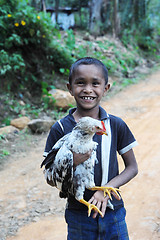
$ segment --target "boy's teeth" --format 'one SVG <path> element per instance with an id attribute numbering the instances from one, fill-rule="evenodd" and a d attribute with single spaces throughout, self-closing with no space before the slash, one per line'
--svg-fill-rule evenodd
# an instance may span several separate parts
<path id="1" fill-rule="evenodd" d="M 88 100 L 93 100 L 93 97 L 83 97 L 83 99 Z"/>

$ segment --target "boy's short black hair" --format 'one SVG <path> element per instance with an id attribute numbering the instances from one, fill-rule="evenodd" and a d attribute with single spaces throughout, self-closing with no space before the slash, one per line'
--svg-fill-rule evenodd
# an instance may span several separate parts
<path id="1" fill-rule="evenodd" d="M 109 83 L 108 82 L 108 71 L 105 65 L 99 60 L 95 58 L 89 57 L 84 57 L 86 58 L 81 58 L 77 60 L 77 61 L 73 63 L 70 69 L 69 76 L 69 82 L 71 85 L 72 81 L 72 77 L 79 65 L 93 65 L 91 64 L 101 67 L 102 70 L 104 75 L 105 80 L 105 84 Z"/>

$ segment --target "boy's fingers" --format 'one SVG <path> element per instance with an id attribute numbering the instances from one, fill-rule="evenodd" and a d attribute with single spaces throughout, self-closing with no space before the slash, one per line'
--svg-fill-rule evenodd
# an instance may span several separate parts
<path id="1" fill-rule="evenodd" d="M 73 152 L 72 151 L 73 154 L 73 158 L 74 166 L 76 169 L 76 166 L 82 163 L 87 160 L 87 159 L 91 157 L 92 151 L 91 149 L 89 152 L 88 150 L 88 152 L 84 154 Z"/>
<path id="2" fill-rule="evenodd" d="M 121 200 L 121 198 L 119 194 L 118 195 L 114 192 L 112 190 L 111 194 L 118 200 Z"/>
<path id="3" fill-rule="evenodd" d="M 82 158 L 83 156 L 83 160 L 86 160 L 91 157 L 92 151 L 91 149 L 90 151 L 84 154 L 83 154 Z"/>
<path id="4" fill-rule="evenodd" d="M 101 202 L 98 202 L 97 205 L 97 207 L 100 211 L 101 206 Z"/>
<path id="5" fill-rule="evenodd" d="M 91 198 L 88 202 L 88 203 L 92 203 L 92 202 L 94 199 L 92 196 Z"/>
<path id="6" fill-rule="evenodd" d="M 95 218 L 97 217 L 98 213 L 96 210 L 95 212 L 94 212 L 92 217 Z M 100 211 L 101 202 L 98 202 L 96 206 Z"/>
<path id="7" fill-rule="evenodd" d="M 101 211 L 104 217 L 105 213 L 107 204 L 107 202 L 103 202 L 102 204 Z"/>
<path id="8" fill-rule="evenodd" d="M 96 218 L 98 214 L 98 212 L 95 212 L 92 216 L 92 218 Z"/>

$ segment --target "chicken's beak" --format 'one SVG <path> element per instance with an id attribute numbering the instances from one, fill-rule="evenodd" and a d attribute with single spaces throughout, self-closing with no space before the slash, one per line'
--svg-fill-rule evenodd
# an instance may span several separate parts
<path id="1" fill-rule="evenodd" d="M 108 136 L 107 132 L 106 131 L 105 125 L 103 121 L 101 121 L 102 125 L 102 129 L 101 129 L 95 134 L 102 135 L 103 135 L 103 134 Z"/>
<path id="2" fill-rule="evenodd" d="M 99 130 L 95 133 L 98 135 L 103 135 L 103 134 L 108 136 L 107 132 L 101 129 L 102 130 Z"/>
<path id="3" fill-rule="evenodd" d="M 102 131 L 102 136 L 103 134 L 107 136 L 108 136 L 107 132 L 106 131 Z"/>

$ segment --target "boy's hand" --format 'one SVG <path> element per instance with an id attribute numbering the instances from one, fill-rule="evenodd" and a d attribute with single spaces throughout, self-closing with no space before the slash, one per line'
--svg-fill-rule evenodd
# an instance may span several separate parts
<path id="1" fill-rule="evenodd" d="M 96 191 L 92 197 L 88 202 L 95 205 L 100 211 L 101 209 L 101 211 L 104 217 L 104 215 L 106 210 L 108 199 L 109 201 L 109 197 L 108 194 L 105 198 L 104 195 L 103 191 Z M 98 213 L 99 212 L 95 212 L 92 217 L 95 218 L 97 217 Z"/>
<path id="2" fill-rule="evenodd" d="M 76 166 L 82 163 L 91 157 L 92 152 L 90 149 L 90 151 L 84 154 L 81 154 L 73 152 L 73 158 L 74 168 L 76 168 Z"/>
<path id="3" fill-rule="evenodd" d="M 101 211 L 104 217 L 106 209 L 109 198 L 108 194 L 105 198 L 104 196 L 104 192 L 102 191 L 96 191 L 92 197 L 88 202 L 94 204 L 100 211 L 101 209 Z M 120 198 L 118 198 L 118 197 L 112 190 L 112 195 L 118 200 L 120 200 Z M 97 217 L 98 213 L 99 212 L 95 212 L 92 217 L 95 218 Z"/>

